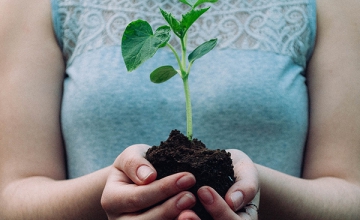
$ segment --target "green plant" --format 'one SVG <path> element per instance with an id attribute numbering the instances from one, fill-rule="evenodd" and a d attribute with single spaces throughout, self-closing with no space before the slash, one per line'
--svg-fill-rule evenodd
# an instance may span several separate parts
<path id="1" fill-rule="evenodd" d="M 187 13 L 182 14 L 182 20 L 177 20 L 172 14 L 160 9 L 162 15 L 168 24 L 158 27 L 153 33 L 153 29 L 147 21 L 137 20 L 130 23 L 125 30 L 122 39 L 122 54 L 127 70 L 132 71 L 134 70 L 147 60 L 151 58 L 157 51 L 159 49 L 166 46 L 169 47 L 174 54 L 178 64 L 179 69 L 175 69 L 171 66 L 162 66 L 154 70 L 150 75 L 150 80 L 155 83 L 161 83 L 168 80 L 177 74 L 182 78 L 184 87 L 186 103 L 187 136 L 189 140 L 192 140 L 192 114 L 190 94 L 188 79 L 190 72 L 190 70 L 195 60 L 197 60 L 210 51 L 216 46 L 217 39 L 212 39 L 203 43 L 190 53 L 186 60 L 187 52 L 187 32 L 194 22 L 211 7 L 199 8 L 199 6 L 205 3 L 214 3 L 218 0 L 178 0 L 181 2 L 191 7 Z M 171 31 L 180 39 L 181 45 L 181 50 L 179 53 L 169 42 L 171 35 Z"/>

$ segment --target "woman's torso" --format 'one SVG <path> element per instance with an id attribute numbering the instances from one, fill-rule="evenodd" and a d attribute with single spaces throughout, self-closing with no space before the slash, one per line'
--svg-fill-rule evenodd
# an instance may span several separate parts
<path id="1" fill-rule="evenodd" d="M 314 47 L 316 15 L 315 0 L 258 0 L 253 1 L 239 0 L 235 1 L 219 1 L 195 23 L 189 34 L 189 51 L 210 38 L 218 38 L 218 47 L 194 63 L 189 80 L 193 109 L 193 121 L 194 137 L 200 139 L 210 148 L 235 148 L 243 150 L 256 162 L 295 176 L 300 176 L 302 158 L 308 127 L 308 99 L 304 69 Z M 166 24 L 159 12 L 159 7 L 176 15 L 183 5 L 176 0 L 156 0 L 146 1 L 124 0 L 52 0 L 53 8 L 54 27 L 67 64 L 67 77 L 64 82 L 64 92 L 61 117 L 70 178 L 83 175 L 111 164 L 120 152 L 130 144 L 141 143 L 156 145 L 166 139 L 171 129 L 178 129 L 185 133 L 185 103 L 181 79 L 177 76 L 163 84 L 152 84 L 149 79 L 150 72 L 161 65 L 176 65 L 175 59 L 168 48 L 161 49 L 154 57 L 134 72 L 127 73 L 121 55 L 121 36 L 126 24 L 135 19 L 146 19 L 156 26 Z"/>

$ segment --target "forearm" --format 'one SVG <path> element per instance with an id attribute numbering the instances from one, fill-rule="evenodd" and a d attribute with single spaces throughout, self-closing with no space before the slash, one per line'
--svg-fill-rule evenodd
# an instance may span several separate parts
<path id="1" fill-rule="evenodd" d="M 107 219 L 105 212 L 101 209 L 100 200 L 101 196 L 109 171 L 109 167 L 96 172 L 79 178 L 70 180 L 56 181 L 41 177 L 32 177 L 16 181 L 7 186 L 2 193 L 1 198 L 1 204 L 0 219 L 78 219 Z"/>
<path id="2" fill-rule="evenodd" d="M 360 219 L 360 187 L 340 179 L 332 177 L 328 177 L 314 180 L 307 180 L 293 177 L 270 169 L 259 165 L 256 165 L 259 171 L 261 188 L 260 211 L 260 219 L 291 219 L 295 220 L 312 219 Z"/>

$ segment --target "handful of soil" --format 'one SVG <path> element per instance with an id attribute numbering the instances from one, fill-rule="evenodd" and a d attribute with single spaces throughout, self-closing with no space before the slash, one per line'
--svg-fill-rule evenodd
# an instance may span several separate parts
<path id="1" fill-rule="evenodd" d="M 196 179 L 196 184 L 189 191 L 191 192 L 197 197 L 197 190 L 204 185 L 212 187 L 214 189 L 224 198 L 227 191 L 234 183 L 235 179 L 231 157 L 230 153 L 229 153 L 224 150 L 209 150 L 201 141 L 194 139 L 191 141 L 177 130 L 172 130 L 167 141 L 161 142 L 159 146 L 154 146 L 148 150 L 145 157 L 154 167 L 158 171 L 157 180 L 176 173 L 185 171 L 192 173 Z M 212 217 L 207 212 L 197 198 L 197 202 L 193 209 L 202 220 L 212 220 Z"/>

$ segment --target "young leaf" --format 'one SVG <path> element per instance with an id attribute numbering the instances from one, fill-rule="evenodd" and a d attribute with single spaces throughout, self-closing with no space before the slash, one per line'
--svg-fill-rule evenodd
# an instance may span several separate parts
<path id="1" fill-rule="evenodd" d="M 217 0 L 180 0 L 180 2 L 181 2 L 188 5 L 193 8 L 194 8 L 204 3 L 208 2 L 213 3 L 217 2 Z"/>
<path id="2" fill-rule="evenodd" d="M 127 70 L 130 71 L 134 70 L 138 67 L 144 62 L 155 54 L 159 48 L 163 47 L 169 41 L 170 37 L 170 26 L 162 26 L 157 29 L 154 34 L 150 25 L 148 22 L 142 20 L 138 20 L 130 23 L 126 28 L 123 35 L 122 40 L 122 54 Z"/>
<path id="3" fill-rule="evenodd" d="M 162 66 L 153 71 L 150 75 L 150 80 L 154 83 L 162 83 L 168 80 L 177 74 L 177 71 L 171 66 Z"/>
<path id="4" fill-rule="evenodd" d="M 183 28 L 180 23 L 172 14 L 165 11 L 160 8 L 161 14 L 162 14 L 164 18 L 170 26 L 174 33 L 178 36 L 182 36 L 183 34 Z"/>
<path id="5" fill-rule="evenodd" d="M 190 27 L 201 15 L 207 11 L 210 7 L 206 8 L 205 8 L 197 10 L 192 10 L 187 13 L 186 14 L 182 16 L 181 26 L 184 27 L 184 35 L 185 35 L 187 31 Z"/>
<path id="6" fill-rule="evenodd" d="M 190 54 L 189 53 L 188 59 L 190 63 L 193 63 L 195 60 L 200 58 L 206 54 L 210 51 L 215 47 L 217 43 L 217 39 L 213 39 L 204 43 L 199 46 Z"/>
<path id="7" fill-rule="evenodd" d="M 198 1 L 196 0 L 181 0 L 179 1 L 190 6 L 190 7 L 194 7 L 192 6 Z"/>
<path id="8" fill-rule="evenodd" d="M 182 20 L 179 22 L 172 14 L 165 11 L 161 9 L 160 10 L 164 18 L 168 23 L 172 29 L 175 34 L 180 38 L 183 39 L 187 31 L 194 22 L 204 13 L 209 9 L 209 8 L 210 7 L 198 10 L 192 10 L 182 16 Z"/>
<path id="9" fill-rule="evenodd" d="M 214 3 L 218 1 L 219 0 L 199 0 L 193 5 L 193 9 L 194 8 L 204 3 L 210 2 L 208 3 Z"/>

